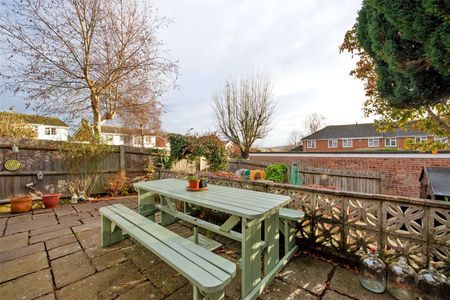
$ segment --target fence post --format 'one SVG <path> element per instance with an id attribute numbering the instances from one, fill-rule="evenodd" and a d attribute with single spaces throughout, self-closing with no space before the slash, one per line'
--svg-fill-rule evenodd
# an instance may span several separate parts
<path id="1" fill-rule="evenodd" d="M 125 165 L 125 153 L 124 146 L 122 145 L 120 146 L 119 147 L 120 151 L 119 152 L 119 164 L 120 172 L 126 172 Z"/>

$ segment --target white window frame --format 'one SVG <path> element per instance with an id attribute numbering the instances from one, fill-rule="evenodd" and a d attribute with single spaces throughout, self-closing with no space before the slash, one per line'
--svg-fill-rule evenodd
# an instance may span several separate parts
<path id="1" fill-rule="evenodd" d="M 415 141 L 418 142 L 426 141 L 428 139 L 427 136 L 418 136 L 420 137 L 416 137 Z"/>
<path id="2" fill-rule="evenodd" d="M 118 135 L 119 139 L 119 144 L 121 144 L 121 145 L 125 144 L 125 136 L 123 135 Z"/>
<path id="3" fill-rule="evenodd" d="M 152 136 L 144 136 L 144 144 L 152 144 Z"/>
<path id="4" fill-rule="evenodd" d="M 390 138 L 385 138 L 385 147 L 388 147 L 386 148 L 391 147 L 391 148 L 393 147 L 397 147 L 397 138 L 393 137 L 388 137 Z M 391 142 L 394 141 L 394 143 L 392 146 Z M 389 139 L 389 143 L 388 141 Z"/>
<path id="5" fill-rule="evenodd" d="M 316 148 L 316 140 L 307 140 L 307 148 L 311 148 L 312 149 Z"/>
<path id="6" fill-rule="evenodd" d="M 57 132 L 55 127 L 45 127 L 44 132 L 46 136 L 56 136 L 57 134 Z"/>
<path id="7" fill-rule="evenodd" d="M 338 146 L 338 140 L 336 139 L 329 139 L 328 142 L 328 148 L 337 148 Z"/>
<path id="8" fill-rule="evenodd" d="M 345 148 L 352 148 L 353 146 L 353 140 L 351 139 L 342 139 L 342 147 Z"/>
<path id="9" fill-rule="evenodd" d="M 368 147 L 373 148 L 378 148 L 380 143 L 380 139 L 378 138 L 369 138 L 368 141 Z"/>

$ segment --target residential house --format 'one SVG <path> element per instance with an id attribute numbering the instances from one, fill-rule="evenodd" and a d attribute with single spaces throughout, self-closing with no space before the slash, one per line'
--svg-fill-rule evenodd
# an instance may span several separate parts
<path id="1" fill-rule="evenodd" d="M 372 122 L 367 124 L 335 125 L 326 127 L 302 139 L 304 152 L 336 152 L 359 151 L 376 151 L 382 149 L 403 149 L 407 139 L 412 139 L 416 141 L 430 140 L 435 138 L 428 133 L 409 130 L 408 131 L 398 130 L 391 132 L 379 133 Z"/>
<path id="2" fill-rule="evenodd" d="M 63 141 L 67 141 L 68 137 L 68 132 L 69 126 L 64 122 L 58 118 L 54 117 L 41 116 L 37 115 L 23 114 L 19 114 L 23 121 L 29 125 L 33 129 L 36 134 L 36 139 L 43 140 Z M 0 112 L 0 117 L 7 115 L 8 114 L 13 114 L 9 112 Z"/>
<path id="3" fill-rule="evenodd" d="M 105 143 L 113 145 L 123 145 L 135 147 L 154 148 L 159 148 L 164 149 L 168 147 L 167 139 L 161 135 L 157 134 L 145 129 L 129 128 L 110 126 L 101 126 L 101 138 Z"/>
<path id="4" fill-rule="evenodd" d="M 239 147 L 235 145 L 232 141 L 221 141 L 225 148 L 227 152 L 228 157 L 236 157 L 240 156 L 240 151 Z"/>

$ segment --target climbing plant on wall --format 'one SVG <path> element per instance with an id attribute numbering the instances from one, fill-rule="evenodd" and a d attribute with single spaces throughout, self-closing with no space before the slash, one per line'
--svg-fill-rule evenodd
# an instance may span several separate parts
<path id="1" fill-rule="evenodd" d="M 169 158 L 166 164 L 166 168 L 170 168 L 173 163 L 183 159 L 186 159 L 190 161 L 199 161 L 202 156 L 208 161 L 210 170 L 213 171 L 227 170 L 227 153 L 224 146 L 218 137 L 214 134 L 209 133 L 202 135 L 191 135 L 169 134 L 168 138 L 171 150 Z"/>

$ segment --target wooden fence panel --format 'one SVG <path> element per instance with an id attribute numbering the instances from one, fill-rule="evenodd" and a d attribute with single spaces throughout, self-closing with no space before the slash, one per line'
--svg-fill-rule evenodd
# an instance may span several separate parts
<path id="1" fill-rule="evenodd" d="M 0 138 L 0 200 L 10 198 L 17 195 L 29 193 L 31 190 L 26 188 L 25 185 L 31 183 L 35 183 L 35 189 L 43 193 L 61 193 L 65 196 L 69 196 L 67 188 L 67 183 L 68 175 L 63 163 L 58 144 L 60 142 L 52 142 L 33 140 L 15 140 Z M 103 188 L 106 181 L 109 176 L 120 171 L 125 171 L 128 177 L 132 178 L 146 174 L 145 167 L 149 158 L 155 157 L 155 153 L 152 150 L 121 146 L 116 148 L 104 159 L 100 165 L 99 178 L 94 193 L 100 193 L 105 192 Z M 21 167 L 16 171 L 9 171 L 4 168 L 4 162 L 11 159 L 16 159 L 21 163 Z M 19 153 L 14 153 L 11 148 L 13 144 L 19 145 Z M 44 175 L 40 181 L 37 176 L 40 171 Z"/>

